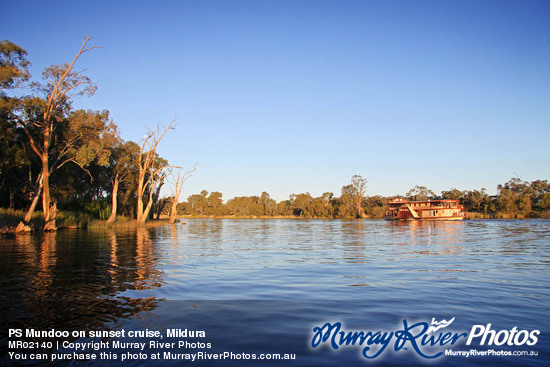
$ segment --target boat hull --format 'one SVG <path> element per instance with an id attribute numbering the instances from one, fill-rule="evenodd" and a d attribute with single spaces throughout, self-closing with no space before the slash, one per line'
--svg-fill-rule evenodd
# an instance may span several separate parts
<path id="1" fill-rule="evenodd" d="M 394 221 L 458 221 L 463 220 L 466 218 L 463 216 L 459 216 L 455 217 L 437 217 L 429 218 L 431 217 L 417 218 L 410 217 L 408 218 L 394 218 L 388 217 L 384 218 L 387 220 Z"/>

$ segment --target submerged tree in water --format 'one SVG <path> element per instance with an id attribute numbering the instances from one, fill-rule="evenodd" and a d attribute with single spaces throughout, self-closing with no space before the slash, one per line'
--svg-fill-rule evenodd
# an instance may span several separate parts
<path id="1" fill-rule="evenodd" d="M 173 178 L 170 182 L 173 187 L 173 193 L 170 214 L 170 223 L 174 223 L 177 215 L 177 207 L 182 190 L 185 182 L 191 175 L 196 169 L 197 164 L 195 164 L 193 168 L 184 173 L 182 168 L 177 168 L 177 174 L 172 173 Z"/>

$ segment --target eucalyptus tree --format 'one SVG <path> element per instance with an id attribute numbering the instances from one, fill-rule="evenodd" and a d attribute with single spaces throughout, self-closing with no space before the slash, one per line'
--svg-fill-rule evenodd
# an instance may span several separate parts
<path id="1" fill-rule="evenodd" d="M 157 153 L 157 149 L 160 142 L 165 135 L 169 130 L 174 129 L 175 121 L 173 121 L 166 127 L 159 125 L 156 131 L 149 131 L 142 142 L 137 159 L 138 174 L 137 201 L 136 213 L 137 215 L 137 222 L 141 224 L 147 220 L 154 201 L 154 196 L 158 191 L 163 182 L 166 177 L 166 171 L 170 166 L 167 161 L 159 157 Z M 144 206 L 144 198 L 146 197 L 147 202 Z"/>
<path id="2" fill-rule="evenodd" d="M 466 194 L 466 192 L 464 192 L 455 188 L 446 191 L 442 191 L 441 194 L 442 199 L 457 200 L 462 200 Z"/>
<path id="3" fill-rule="evenodd" d="M 210 193 L 207 199 L 207 203 L 206 214 L 211 215 L 222 215 L 226 214 L 225 211 L 225 207 L 223 203 L 223 198 L 222 200 L 223 195 L 222 193 L 215 191 L 214 192 L 210 192 Z"/>
<path id="4" fill-rule="evenodd" d="M 410 200 L 419 201 L 424 201 L 433 199 L 436 197 L 435 193 L 431 190 L 423 186 L 416 185 L 415 187 L 408 191 L 406 195 Z"/>
<path id="5" fill-rule="evenodd" d="M 362 178 L 362 176 L 358 175 L 354 175 L 352 178 L 351 188 L 352 188 L 351 194 L 357 218 L 363 218 L 367 216 L 363 208 L 363 204 L 365 199 L 366 191 L 366 186 L 367 180 Z"/>
<path id="6" fill-rule="evenodd" d="M 534 208 L 541 210 L 545 210 L 550 208 L 550 185 L 548 180 L 536 180 L 531 182 L 530 186 L 531 188 L 531 192 L 532 200 L 534 204 Z"/>
<path id="7" fill-rule="evenodd" d="M 269 193 L 263 191 L 260 197 L 260 199 L 263 209 L 263 215 L 267 216 L 271 216 L 274 215 L 276 208 L 276 201 L 270 197 Z"/>
<path id="8" fill-rule="evenodd" d="M 486 204 L 489 197 L 488 196 L 485 188 L 480 189 L 482 190 L 465 191 L 463 197 L 464 204 L 467 211 L 481 211 L 482 205 Z M 444 197 L 445 199 L 448 197 Z"/>
<path id="9" fill-rule="evenodd" d="M 305 193 L 297 194 L 293 194 L 289 197 L 293 214 L 293 215 L 298 216 L 306 216 L 310 217 L 313 216 L 313 211 L 311 205 L 313 202 L 313 198 L 310 193 Z"/>
<path id="10" fill-rule="evenodd" d="M 41 163 L 41 169 L 38 181 L 38 188 L 25 218 L 25 222 L 29 221 L 39 197 L 42 193 L 42 207 L 44 215 L 45 225 L 44 230 L 55 230 L 55 215 L 56 211 L 55 204 L 51 207 L 50 186 L 50 177 L 52 170 L 50 153 L 58 142 L 58 136 L 60 132 L 60 127 L 67 121 L 66 116 L 70 108 L 70 102 L 73 97 L 85 95 L 92 96 L 97 88 L 83 72 L 75 70 L 75 65 L 81 55 L 97 47 L 86 47 L 91 37 L 87 36 L 82 39 L 82 44 L 72 61 L 68 64 L 64 63 L 47 67 L 42 73 L 44 84 L 34 83 L 34 87 L 44 98 L 34 98 L 27 100 L 27 117 L 19 120 L 25 131 L 32 151 L 37 155 Z M 78 139 L 78 131 L 73 130 L 73 135 L 69 134 L 63 147 L 57 149 L 58 153 L 56 160 L 67 159 L 68 155 L 74 152 L 74 144 Z"/>
<path id="11" fill-rule="evenodd" d="M 339 200 L 339 205 L 337 209 L 338 216 L 342 218 L 348 217 L 361 218 L 365 218 L 366 214 L 363 206 L 365 201 L 366 185 L 367 180 L 362 178 L 359 174 L 352 176 L 351 184 L 342 187 L 342 194 Z"/>
<path id="12" fill-rule="evenodd" d="M 208 205 L 208 200 L 207 196 L 209 194 L 207 190 L 202 190 L 200 194 L 194 194 L 189 196 L 187 200 L 188 205 L 191 210 L 192 214 L 196 214 L 201 215 L 205 214 L 205 211 Z M 228 204 L 229 207 L 229 201 Z"/>

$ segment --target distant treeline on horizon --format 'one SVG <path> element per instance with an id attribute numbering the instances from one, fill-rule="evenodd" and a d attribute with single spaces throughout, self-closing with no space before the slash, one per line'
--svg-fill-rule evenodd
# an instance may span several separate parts
<path id="1" fill-rule="evenodd" d="M 388 200 L 397 196 L 386 197 L 378 195 L 364 196 L 366 181 L 359 176 L 354 176 L 350 185 L 343 186 L 339 197 L 329 191 L 318 197 L 313 197 L 309 193 L 293 194 L 286 200 L 277 202 L 265 191 L 259 196 L 246 196 L 233 198 L 224 203 L 220 192 L 209 193 L 205 190 L 200 193 L 189 196 L 186 201 L 178 204 L 178 215 L 203 216 L 269 217 L 284 216 L 308 218 L 358 218 L 362 217 L 383 218 Z M 550 218 L 550 185 L 548 180 L 523 181 L 518 178 L 513 178 L 504 184 L 497 186 L 498 193 L 492 196 L 488 195 L 485 189 L 466 191 L 451 189 L 438 195 L 424 186 L 416 186 L 402 196 L 414 201 L 445 199 L 460 200 L 467 212 L 476 213 L 478 217 L 493 218 Z"/>

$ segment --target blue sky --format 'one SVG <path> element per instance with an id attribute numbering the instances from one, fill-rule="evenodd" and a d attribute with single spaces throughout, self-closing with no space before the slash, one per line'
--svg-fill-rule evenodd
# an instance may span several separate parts
<path id="1" fill-rule="evenodd" d="M 94 97 L 75 100 L 75 107 L 110 111 L 125 140 L 139 141 L 147 129 L 178 117 L 179 126 L 164 139 L 158 151 L 173 164 L 188 167 L 199 161 L 199 168 L 186 184 L 182 199 L 203 189 L 222 192 L 226 200 L 235 196 L 258 195 L 264 190 L 280 201 L 294 193 L 309 192 L 316 197 L 329 190 L 337 195 L 356 173 L 367 179 L 367 195 L 402 195 L 415 185 L 425 185 L 437 193 L 451 188 L 496 190 L 496 185 L 516 175 L 527 181 L 550 178 L 550 1 L 259 1 L 4 1 L 0 24 L 0 38 L 12 41 L 28 51 L 34 78 L 39 78 L 43 67 L 72 59 L 86 33 L 94 37 L 93 45 L 105 47 L 85 54 L 78 63 L 99 87 Z"/>

